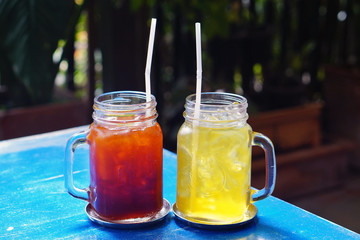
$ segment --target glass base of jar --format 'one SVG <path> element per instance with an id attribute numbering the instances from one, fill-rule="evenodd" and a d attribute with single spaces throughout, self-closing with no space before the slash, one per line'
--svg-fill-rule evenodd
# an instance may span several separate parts
<path id="1" fill-rule="evenodd" d="M 96 223 L 106 227 L 124 229 L 128 229 L 139 228 L 151 225 L 159 222 L 165 219 L 166 215 L 167 216 L 171 209 L 171 204 L 165 199 L 163 199 L 163 206 L 161 210 L 153 216 L 149 217 L 131 219 L 123 220 L 106 220 L 99 216 L 90 203 L 85 207 L 85 211 L 90 220 Z"/>
<path id="2" fill-rule="evenodd" d="M 251 222 L 256 216 L 257 214 L 257 209 L 255 205 L 254 204 L 250 204 L 248 208 L 246 213 L 236 221 L 230 222 L 221 222 L 212 220 L 202 219 L 190 218 L 183 216 L 183 214 L 177 209 L 176 202 L 172 207 L 175 217 L 182 222 L 193 227 L 209 229 L 224 229 L 233 228 L 244 225 Z"/>

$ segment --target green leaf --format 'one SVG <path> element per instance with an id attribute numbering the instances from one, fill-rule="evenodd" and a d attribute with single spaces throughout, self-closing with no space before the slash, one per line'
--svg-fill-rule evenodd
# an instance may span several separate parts
<path id="1" fill-rule="evenodd" d="M 3 61 L 8 61 L 14 74 L 19 81 L 18 84 L 22 84 L 29 97 L 28 101 L 32 104 L 39 104 L 48 102 L 51 100 L 55 77 L 58 70 L 58 63 L 53 63 L 52 56 L 58 45 L 59 40 L 68 38 L 75 26 L 76 18 L 79 14 L 80 8 L 71 0 L 50 1 L 46 0 L 0 0 L 0 51 L 3 55 Z M 15 88 L 10 90 L 15 91 Z"/>

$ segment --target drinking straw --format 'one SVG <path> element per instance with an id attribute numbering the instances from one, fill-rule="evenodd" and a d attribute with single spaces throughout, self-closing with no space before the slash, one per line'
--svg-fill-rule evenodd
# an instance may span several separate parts
<path id="1" fill-rule="evenodd" d="M 190 191 L 190 209 L 197 205 L 195 200 L 197 184 L 197 170 L 198 172 L 197 163 L 197 159 L 199 144 L 200 143 L 199 138 L 199 131 L 196 126 L 198 125 L 200 116 L 201 91 L 202 77 L 202 68 L 201 45 L 201 27 L 199 22 L 195 23 L 196 43 L 196 58 L 197 62 L 196 81 L 196 89 L 195 108 L 194 115 L 195 121 L 193 121 L 193 125 L 192 144 L 192 151 L 191 171 L 192 171 Z"/>
<path id="2" fill-rule="evenodd" d="M 201 94 L 202 76 L 202 65 L 201 46 L 201 27 L 199 22 L 197 22 L 196 24 L 195 22 L 196 38 L 196 56 L 197 62 L 196 81 L 196 93 L 195 106 L 195 110 L 194 115 L 195 119 L 199 119 L 200 113 Z"/>
<path id="3" fill-rule="evenodd" d="M 155 34 L 156 24 L 156 18 L 152 18 L 151 23 L 150 33 L 149 38 L 148 48 L 146 65 L 145 72 L 145 78 L 146 96 L 146 100 L 147 102 L 151 101 L 151 84 L 150 79 L 151 67 L 153 51 Z"/>

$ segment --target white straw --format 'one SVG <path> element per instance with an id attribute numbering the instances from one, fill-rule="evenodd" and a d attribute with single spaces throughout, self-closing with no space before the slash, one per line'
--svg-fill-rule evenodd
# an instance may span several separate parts
<path id="1" fill-rule="evenodd" d="M 145 72 L 145 80 L 146 96 L 146 100 L 147 102 L 151 101 L 151 84 L 150 80 L 151 68 L 152 59 L 154 43 L 155 34 L 156 24 L 156 18 L 152 18 L 151 23 L 150 33 L 149 38 L 148 48 L 146 65 Z"/>
<path id="2" fill-rule="evenodd" d="M 195 23 L 196 35 L 196 56 L 197 62 L 196 81 L 196 91 L 195 110 L 194 115 L 195 119 L 199 119 L 200 113 L 201 94 L 202 76 L 202 65 L 201 46 L 201 27 L 199 22 Z"/>

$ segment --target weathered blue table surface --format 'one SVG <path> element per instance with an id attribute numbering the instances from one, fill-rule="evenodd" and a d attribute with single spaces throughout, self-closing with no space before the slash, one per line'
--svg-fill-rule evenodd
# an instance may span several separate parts
<path id="1" fill-rule="evenodd" d="M 65 191 L 64 186 L 63 165 L 64 151 L 67 140 L 72 134 L 87 127 L 79 127 L 45 134 L 4 141 L 0 141 L 0 239 L 133 239 L 342 239 L 360 239 L 360 235 L 274 197 L 270 197 L 255 204 L 258 209 L 258 215 L 251 223 L 232 230 L 220 230 L 214 231 L 198 229 L 176 222 L 172 213 L 162 222 L 154 226 L 141 229 L 123 230 L 105 228 L 90 221 L 84 210 L 87 203 L 72 197 Z M 176 198 L 176 155 L 164 149 L 164 196 L 172 205 Z M 89 183 L 88 158 L 88 147 L 84 146 L 77 149 L 75 156 L 74 171 L 75 185 L 79 187 L 86 187 Z"/>

